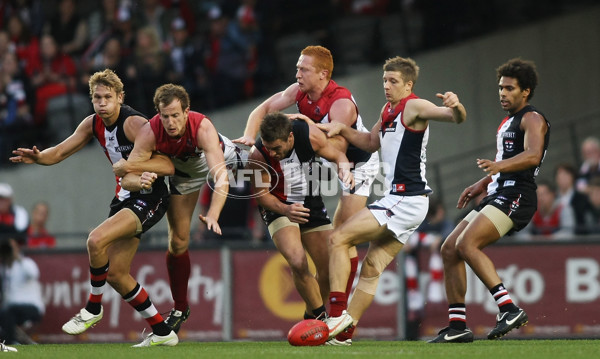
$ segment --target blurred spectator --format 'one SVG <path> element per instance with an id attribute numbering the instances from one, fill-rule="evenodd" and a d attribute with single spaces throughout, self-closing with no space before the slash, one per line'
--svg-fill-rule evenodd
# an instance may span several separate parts
<path id="1" fill-rule="evenodd" d="M 255 50 L 255 40 L 252 35 L 244 32 L 237 17 L 232 18 L 217 7 L 212 7 L 208 13 L 210 24 L 208 36 L 209 52 L 207 60 L 207 64 L 211 77 L 212 88 L 215 94 L 216 106 L 221 107 L 238 102 L 245 98 L 244 86 L 252 74 L 249 66 Z"/>
<path id="2" fill-rule="evenodd" d="M 136 37 L 136 42 L 131 59 L 126 71 L 126 76 L 127 82 L 125 85 L 129 90 L 129 100 L 130 105 L 145 114 L 150 114 L 155 112 L 153 102 L 155 89 L 165 83 L 168 59 L 166 54 L 162 49 L 156 30 L 151 27 L 144 27 L 137 30 Z"/>
<path id="3" fill-rule="evenodd" d="M 214 108 L 213 104 L 212 93 L 204 60 L 204 45 L 199 39 L 191 38 L 189 35 L 185 20 L 181 17 L 177 17 L 172 21 L 170 33 L 167 43 L 170 63 L 168 67 L 168 81 L 182 86 L 186 89 L 190 96 L 191 102 L 200 109 Z"/>
<path id="4" fill-rule="evenodd" d="M 587 193 L 587 185 L 590 179 L 595 176 L 600 175 L 600 140 L 596 137 L 588 137 L 583 142 L 581 146 L 582 164 L 579 170 L 577 182 L 577 189 L 582 192 Z"/>
<path id="5" fill-rule="evenodd" d="M 222 235 L 218 235 L 213 232 L 206 229 L 206 225 L 200 220 L 195 239 L 199 241 L 212 240 L 244 240 L 259 243 L 265 241 L 266 230 L 265 225 L 261 218 L 256 201 L 251 196 L 250 181 L 240 181 L 230 184 L 228 197 L 219 218 L 219 224 L 222 231 Z M 210 185 L 205 185 L 200 192 L 199 203 L 199 207 L 200 213 L 206 213 L 210 205 L 212 190 Z"/>
<path id="6" fill-rule="evenodd" d="M 40 272 L 36 263 L 30 258 L 24 256 L 21 252 L 17 241 L 13 238 L 0 239 L 0 277 L 2 300 L 0 308 L 0 319 L 1 337 L 9 344 L 26 344 L 33 343 L 29 337 L 22 338 L 18 336 L 18 329 L 37 322 L 41 321 L 45 311 L 45 307 L 42 297 L 41 285 L 39 281 Z"/>
<path id="7" fill-rule="evenodd" d="M 138 27 L 152 27 L 155 31 L 161 44 L 166 41 L 168 34 L 171 20 L 174 16 L 170 14 L 169 9 L 162 5 L 161 0 L 140 0 L 141 6 L 136 4 L 134 7 L 135 12 L 134 17 L 138 23 Z"/>
<path id="8" fill-rule="evenodd" d="M 11 45 L 15 50 L 15 52 L 19 60 L 19 66 L 24 69 L 30 66 L 30 62 L 34 59 L 38 58 L 40 50 L 38 37 L 32 34 L 24 22 L 18 14 L 13 14 L 8 18 L 7 25 L 7 29 L 10 37 Z"/>
<path id="9" fill-rule="evenodd" d="M 112 32 L 115 25 L 119 9 L 119 0 L 101 0 L 101 6 L 90 14 L 87 21 L 87 25 L 88 31 L 87 30 L 88 37 L 87 42 L 91 44 L 98 39 L 103 37 L 107 37 L 109 35 L 104 35 L 105 32 L 108 33 Z"/>
<path id="10" fill-rule="evenodd" d="M 79 84 L 79 88 L 82 89 L 89 86 L 88 82 L 91 75 L 98 71 L 102 71 L 105 69 L 110 69 L 119 74 L 125 74 L 127 65 L 126 59 L 122 58 L 122 47 L 118 37 L 110 37 L 104 44 L 101 52 L 95 55 L 84 64 L 82 62 L 81 73 L 81 79 Z"/>
<path id="11" fill-rule="evenodd" d="M 0 239 L 9 237 L 17 239 L 20 243 L 24 243 L 26 230 L 29 223 L 29 216 L 25 208 L 13 202 L 13 189 L 8 183 L 0 183 Z"/>
<path id="12" fill-rule="evenodd" d="M 43 25 L 45 20 L 43 12 L 42 0 L 4 0 L 0 2 L 0 27 L 4 29 L 6 19 L 13 15 L 19 16 L 23 21 L 26 26 L 34 36 L 39 37 L 41 34 Z"/>
<path id="13" fill-rule="evenodd" d="M 568 163 L 561 163 L 556 167 L 555 174 L 555 181 L 557 185 L 557 201 L 564 207 L 571 207 L 575 218 L 575 234 L 586 234 L 586 217 L 591 209 L 591 206 L 587 195 L 576 190 L 575 186 L 575 182 L 577 174 L 577 169 L 572 165 Z"/>
<path id="14" fill-rule="evenodd" d="M 58 12 L 50 20 L 46 22 L 45 32 L 53 36 L 61 52 L 68 55 L 77 60 L 83 52 L 88 44 L 87 23 L 78 15 L 75 0 L 59 0 L 58 7 Z"/>
<path id="15" fill-rule="evenodd" d="M 0 165 L 7 162 L 11 150 L 21 146 L 32 141 L 36 134 L 33 128 L 33 122 L 28 101 L 28 83 L 27 79 L 20 70 L 17 57 L 14 53 L 6 52 L 0 59 L 0 157 Z"/>
<path id="16" fill-rule="evenodd" d="M 0 29 L 0 57 L 3 58 L 5 54 L 10 53 L 14 53 L 15 51 L 15 47 L 13 43 L 11 42 L 9 34 L 6 30 L 2 29 Z"/>
<path id="17" fill-rule="evenodd" d="M 41 201 L 36 203 L 33 208 L 31 214 L 31 222 L 27 230 L 27 236 L 26 243 L 28 248 L 52 248 L 56 246 L 56 240 L 54 236 L 49 234 L 46 226 L 49 216 L 49 205 L 45 202 Z"/>
<path id="18" fill-rule="evenodd" d="M 595 176 L 590 179 L 588 186 L 589 199 L 591 204 L 592 209 L 589 220 L 588 225 L 588 233 L 593 234 L 600 234 L 600 176 Z"/>
<path id="19" fill-rule="evenodd" d="M 525 239 L 573 239 L 575 227 L 575 218 L 573 210 L 570 206 L 564 206 L 557 199 L 556 190 L 550 181 L 538 180 L 537 187 L 537 210 L 529 224 L 522 230 L 522 234 L 516 234 L 516 238 Z"/>
<path id="20" fill-rule="evenodd" d="M 242 2 L 236 13 L 237 24 L 241 35 L 244 36 L 249 44 L 247 56 L 247 66 L 248 74 L 244 86 L 244 96 L 247 98 L 251 98 L 255 93 L 255 89 L 254 76 L 257 70 L 258 62 L 258 49 L 257 47 L 261 37 L 256 10 L 256 0 L 242 0 Z"/>
<path id="21" fill-rule="evenodd" d="M 50 34 L 42 35 L 40 43 L 40 55 L 32 60 L 26 68 L 26 74 L 31 77 L 31 82 L 35 92 L 36 103 L 33 114 L 36 125 L 43 127 L 47 125 L 46 121 L 48 101 L 54 98 L 71 92 L 75 89 L 77 70 L 75 63 L 71 57 L 63 53 L 61 53 L 54 39 Z"/>

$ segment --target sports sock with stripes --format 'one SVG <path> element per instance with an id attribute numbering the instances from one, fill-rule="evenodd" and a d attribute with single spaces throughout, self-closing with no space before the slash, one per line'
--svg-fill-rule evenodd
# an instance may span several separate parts
<path id="1" fill-rule="evenodd" d="M 106 281 L 108 273 L 109 265 L 109 261 L 105 265 L 98 268 L 94 268 L 90 266 L 90 277 L 91 289 L 89 297 L 85 309 L 92 314 L 96 315 L 100 314 L 101 308 L 101 302 L 104 291 L 106 287 Z"/>
<path id="2" fill-rule="evenodd" d="M 518 312 L 519 308 L 514 304 L 508 292 L 502 282 L 489 290 L 499 308 L 499 312 Z"/>
<path id="3" fill-rule="evenodd" d="M 123 296 L 123 299 L 137 311 L 147 322 L 151 326 L 153 333 L 160 336 L 164 336 L 169 334 L 171 330 L 165 323 L 163 318 L 152 303 L 145 289 L 137 282 L 136 285 L 132 291 Z"/>
<path id="4" fill-rule="evenodd" d="M 453 329 L 460 330 L 466 330 L 466 307 L 464 303 L 454 303 L 449 305 L 449 311 L 448 309 L 449 317 L 449 327 Z"/>

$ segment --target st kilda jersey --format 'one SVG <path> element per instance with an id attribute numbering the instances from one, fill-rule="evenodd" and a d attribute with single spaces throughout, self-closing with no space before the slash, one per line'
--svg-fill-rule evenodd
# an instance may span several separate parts
<path id="1" fill-rule="evenodd" d="M 357 115 L 357 120 L 351 127 L 362 132 L 368 132 L 363 123 L 355 101 L 350 91 L 344 87 L 338 85 L 331 79 L 328 85 L 323 92 L 318 100 L 314 101 L 310 100 L 307 94 L 301 91 L 296 94 L 296 103 L 298 111 L 310 118 L 317 123 L 329 123 L 329 112 L 332 105 L 336 100 L 344 98 L 350 99 L 355 104 Z M 355 164 L 368 161 L 372 154 L 358 148 L 349 143 L 346 155 L 349 161 Z"/>
<path id="2" fill-rule="evenodd" d="M 408 101 L 419 97 L 411 93 L 408 97 L 401 100 L 393 109 L 388 101 L 381 114 L 381 126 L 380 133 L 381 157 L 386 177 L 385 185 L 389 187 L 389 193 L 394 195 L 409 196 L 428 194 L 432 192 L 425 177 L 426 169 L 426 150 L 429 134 L 429 127 L 421 131 L 416 131 L 405 126 L 403 118 L 403 112 Z"/>
<path id="3" fill-rule="evenodd" d="M 116 122 L 107 128 L 101 119 L 96 113 L 93 117 L 93 134 L 101 145 L 109 161 L 113 164 L 122 159 L 127 160 L 134 146 L 132 142 L 127 139 L 123 126 L 126 119 L 131 116 L 140 116 L 146 119 L 146 116 L 126 105 L 121 105 L 120 112 Z M 116 197 L 121 201 L 147 194 L 159 195 L 169 193 L 163 177 L 159 177 L 154 183 L 151 190 L 145 190 L 138 192 L 131 192 L 121 187 L 121 177 L 115 176 L 117 183 L 115 193 Z"/>
<path id="4" fill-rule="evenodd" d="M 539 112 L 532 105 L 528 105 L 513 115 L 505 117 L 498 128 L 497 135 L 497 153 L 495 159 L 496 162 L 514 157 L 524 151 L 524 140 L 525 132 L 520 128 L 523 115 L 529 112 L 537 112 L 543 116 L 548 128 L 544 138 L 544 151 L 541 160 L 537 166 L 521 171 L 506 173 L 499 173 L 492 176 L 492 181 L 488 186 L 487 190 L 490 195 L 501 189 L 515 186 L 536 190 L 535 178 L 539 172 L 539 169 L 545 157 L 549 142 L 550 130 L 550 124 L 544 115 Z"/>
<path id="5" fill-rule="evenodd" d="M 319 180 L 319 171 L 318 160 L 310 142 L 308 124 L 301 120 L 294 120 L 292 123 L 292 130 L 294 137 L 294 146 L 286 158 L 279 160 L 275 159 L 269 155 L 268 151 L 264 146 L 260 138 L 256 141 L 255 146 L 257 150 L 261 153 L 269 167 L 269 173 L 271 180 L 271 193 L 281 201 L 287 203 L 299 203 L 304 204 L 309 197 L 320 197 Z"/>

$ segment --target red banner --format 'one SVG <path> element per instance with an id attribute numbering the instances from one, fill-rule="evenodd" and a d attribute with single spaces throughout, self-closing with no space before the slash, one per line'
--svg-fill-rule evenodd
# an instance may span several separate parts
<path id="1" fill-rule="evenodd" d="M 289 329 L 297 322 L 303 319 L 305 306 L 294 286 L 289 268 L 284 258 L 275 250 L 269 251 L 239 251 L 233 252 L 233 305 L 233 339 L 253 339 L 260 340 L 285 338 Z M 355 337 L 397 338 L 397 310 L 399 294 L 399 283 L 395 263 L 392 263 L 381 276 L 376 296 L 372 304 L 362 317 Z M 364 257 L 365 251 L 359 251 L 359 258 Z"/>
<path id="2" fill-rule="evenodd" d="M 197 250 L 190 253 L 192 268 L 188 294 L 191 310 L 190 319 L 183 325 L 179 335 L 182 340 L 195 340 L 216 341 L 225 339 L 224 326 L 226 296 L 231 295 L 232 311 L 231 319 L 232 339 L 284 340 L 290 327 L 303 317 L 304 305 L 293 284 L 287 263 L 276 250 L 231 250 L 232 288 L 225 288 L 222 276 L 220 250 Z M 149 330 L 148 324 L 111 288 L 107 288 L 103 297 L 104 318 L 93 328 L 78 336 L 70 336 L 61 331 L 62 324 L 84 307 L 89 295 L 89 267 L 87 253 L 49 253 L 31 255 L 40 268 L 44 300 L 47 306 L 45 317 L 36 328 L 35 339 L 41 342 L 114 342 L 139 340 L 143 329 Z M 382 276 L 377 294 L 372 305 L 363 317 L 357 337 L 397 338 L 397 305 L 399 293 L 399 284 L 393 263 Z M 157 309 L 166 317 L 172 306 L 172 301 L 165 264 L 165 251 L 143 251 L 136 254 L 130 273 L 146 290 Z"/>
<path id="3" fill-rule="evenodd" d="M 293 284 L 287 263 L 276 250 L 231 250 L 226 258 L 231 275 L 230 281 L 224 281 L 222 275 L 222 250 L 196 250 L 191 252 L 192 270 L 188 294 L 191 307 L 191 316 L 179 333 L 181 340 L 217 341 L 227 339 L 284 340 L 290 327 L 302 318 L 305 307 Z M 512 333 L 510 337 L 590 337 L 600 335 L 600 318 L 595 314 L 600 303 L 600 245 L 536 245 L 492 246 L 485 251 L 492 258 L 504 283 L 515 302 L 527 311 L 530 321 L 529 325 Z M 84 307 L 89 294 L 89 267 L 87 253 L 39 253 L 30 255 L 40 266 L 44 300 L 47 306 L 45 317 L 36 328 L 35 338 L 41 342 L 130 342 L 139 340 L 143 329 L 149 330 L 148 325 L 112 288 L 108 288 L 103 298 L 104 318 L 97 326 L 78 336 L 70 336 L 61 331 L 62 324 Z M 356 335 L 357 338 L 393 339 L 398 337 L 398 316 L 399 282 L 394 262 L 381 276 L 374 302 L 361 319 Z M 130 272 L 145 288 L 158 310 L 166 316 L 172 307 L 172 302 L 165 265 L 165 251 L 141 251 L 136 256 Z M 473 273 L 468 270 L 467 323 L 477 336 L 484 337 L 494 325 L 497 308 L 490 294 Z M 427 303 L 419 327 L 419 336 L 432 338 L 441 327 L 447 326 L 447 303 L 443 300 L 438 304 Z M 366 251 L 360 250 L 360 258 Z"/>
<path id="4" fill-rule="evenodd" d="M 40 267 L 43 297 L 46 305 L 46 313 L 41 323 L 36 326 L 35 338 L 41 342 L 105 342 L 138 341 L 144 328 L 147 334 L 150 328 L 140 315 L 122 299 L 120 295 L 111 288 L 107 288 L 102 300 L 104 311 L 103 319 L 93 328 L 78 336 L 73 336 L 63 333 L 61 329 L 62 325 L 86 305 L 90 290 L 88 257 L 86 253 L 50 253 L 30 255 Z M 220 250 L 205 250 L 191 252 L 192 267 L 188 293 L 191 310 L 191 316 L 180 332 L 180 337 L 197 340 L 222 340 L 223 298 L 226 292 L 221 277 Z M 173 305 L 165 262 L 165 251 L 137 252 L 132 265 L 131 274 L 145 289 L 159 312 L 164 313 L 165 319 Z"/>
<path id="5" fill-rule="evenodd" d="M 600 302 L 600 244 L 562 244 L 554 243 L 511 246 L 492 246 L 484 250 L 494 263 L 501 278 L 514 302 L 525 310 L 529 318 L 529 324 L 521 329 L 511 332 L 510 337 L 532 338 L 555 337 L 567 338 L 572 337 L 597 337 L 600 333 L 600 317 L 597 312 Z M 467 313 L 467 324 L 473 331 L 476 337 L 487 337 L 487 333 L 495 326 L 495 318 L 498 308 L 489 292 L 470 269 L 468 269 L 468 290 L 466 299 Z M 444 299 L 443 303 L 427 305 L 421 328 L 421 335 L 427 337 L 435 336 L 438 330 L 448 325 L 447 304 Z"/>

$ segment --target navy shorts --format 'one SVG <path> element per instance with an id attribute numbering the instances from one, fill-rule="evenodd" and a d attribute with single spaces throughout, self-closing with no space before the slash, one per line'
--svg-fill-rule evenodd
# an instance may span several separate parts
<path id="1" fill-rule="evenodd" d="M 324 225 L 331 224 L 326 208 L 321 197 L 319 196 L 306 198 L 303 205 L 310 210 L 310 215 L 307 223 L 299 224 L 300 229 L 303 230 L 319 227 Z M 283 217 L 284 215 L 269 211 L 261 207 L 259 207 L 260 212 L 264 222 L 268 226 L 279 217 Z"/>
<path id="2" fill-rule="evenodd" d="M 159 196 L 146 195 L 144 196 L 129 198 L 121 201 L 116 197 L 111 201 L 109 217 L 111 217 L 122 209 L 126 208 L 132 210 L 139 219 L 142 226 L 142 232 L 135 237 L 141 238 L 141 234 L 146 232 L 153 226 L 160 221 L 165 214 L 167 210 L 169 202 L 169 195 Z"/>
<path id="3" fill-rule="evenodd" d="M 514 227 L 506 234 L 511 234 L 524 228 L 531 220 L 537 209 L 537 196 L 536 191 L 529 188 L 524 189 L 522 188 L 509 187 L 496 191 L 494 194 L 486 196 L 475 210 L 479 211 L 487 205 L 493 206 L 497 208 L 507 215 L 513 221 Z"/>

